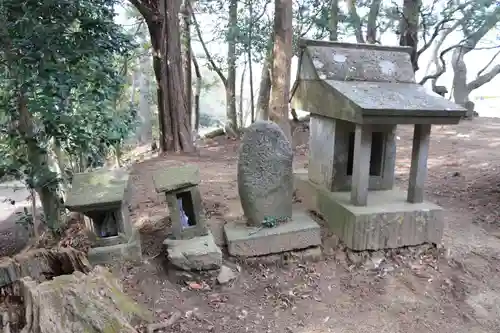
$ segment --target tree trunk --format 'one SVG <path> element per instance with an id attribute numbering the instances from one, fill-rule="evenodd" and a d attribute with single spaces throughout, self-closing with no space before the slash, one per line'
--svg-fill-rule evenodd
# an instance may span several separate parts
<path id="1" fill-rule="evenodd" d="M 338 6 L 338 0 L 331 0 L 330 7 L 329 29 L 329 40 L 332 41 L 337 41 L 338 37 L 338 25 L 339 21 L 338 14 L 339 9 Z"/>
<path id="2" fill-rule="evenodd" d="M 399 44 L 402 46 L 410 46 L 412 49 L 411 54 L 411 58 L 412 66 L 415 72 L 419 70 L 418 63 L 418 39 L 419 19 L 421 3 L 421 0 L 404 0 L 403 7 L 403 11 L 399 26 L 400 39 Z"/>
<path id="3" fill-rule="evenodd" d="M 269 106 L 271 90 L 271 77 L 272 59 L 273 43 L 274 39 L 272 33 L 269 39 L 267 53 L 263 63 L 261 76 L 259 88 L 259 93 L 257 101 L 257 119 L 264 120 L 269 120 Z"/>
<path id="4" fill-rule="evenodd" d="M 182 24 L 181 28 L 182 42 L 182 61 L 183 65 L 184 85 L 184 89 L 186 97 L 186 101 L 190 128 L 193 120 L 192 113 L 192 94 L 192 78 L 191 57 L 192 59 L 191 50 L 191 19 L 190 11 L 189 0 L 183 0 L 182 13 Z"/>
<path id="5" fill-rule="evenodd" d="M 370 6 L 370 10 L 368 15 L 366 39 L 367 43 L 373 44 L 377 42 L 377 17 L 378 17 L 381 4 L 382 0 L 372 0 L 372 2 Z"/>
<path id="6" fill-rule="evenodd" d="M 289 110 L 290 78 L 290 72 L 292 53 L 292 18 L 293 14 L 292 10 L 293 0 L 275 0 L 274 35 L 274 46 L 273 53 L 274 57 L 272 75 L 272 86 L 270 103 L 271 109 L 270 119 L 275 122 L 281 127 L 285 134 L 291 142 L 291 132 L 290 123 L 288 118 Z"/>
<path id="7" fill-rule="evenodd" d="M 358 14 L 357 12 L 356 5 L 356 1 L 354 0 L 347 0 L 347 3 L 348 11 L 354 31 L 357 43 L 365 43 L 363 36 L 361 19 Z"/>
<path id="8" fill-rule="evenodd" d="M 199 130 L 200 107 L 200 97 L 202 80 L 201 73 L 196 57 L 191 52 L 192 56 L 192 59 L 195 70 L 196 80 L 196 87 L 194 95 L 194 114 L 195 118 L 194 123 L 194 127 L 197 134 Z"/>
<path id="9" fill-rule="evenodd" d="M 195 150 L 190 129 L 190 122 L 188 116 L 188 110 L 184 90 L 184 82 L 182 74 L 182 69 L 180 43 L 179 20 L 180 0 L 160 0 L 159 4 L 161 16 L 161 22 L 156 21 L 152 21 L 152 18 L 146 18 L 151 36 L 152 43 L 155 53 L 153 64 L 158 84 L 158 98 L 160 137 L 160 147 L 163 152 L 192 152 Z"/>
<path id="10" fill-rule="evenodd" d="M 149 76 L 151 63 L 150 62 L 150 56 L 147 54 L 145 54 L 140 57 L 139 62 L 139 74 L 140 72 L 139 81 L 139 117 L 140 121 L 137 132 L 137 142 L 140 144 L 144 144 L 149 143 L 153 140 L 152 131 L 152 118 L 150 106 L 150 85 Z"/>
<path id="11" fill-rule="evenodd" d="M 40 197 L 46 224 L 52 232 L 57 233 L 64 222 L 64 213 L 65 209 L 62 203 L 60 185 L 58 180 L 57 173 L 50 171 L 51 162 L 47 150 L 41 149 L 36 141 L 34 127 L 35 125 L 30 112 L 27 107 L 27 99 L 22 91 L 19 91 L 17 103 L 19 118 L 19 123 L 18 128 L 20 133 L 26 141 L 27 147 L 27 156 L 32 168 L 31 175 L 32 186 Z"/>
<path id="12" fill-rule="evenodd" d="M 237 10 L 238 0 L 230 0 L 229 7 L 229 15 L 227 43 L 228 45 L 227 64 L 228 68 L 227 77 L 227 83 L 225 87 L 226 93 L 226 115 L 227 119 L 226 128 L 226 132 L 232 136 L 236 136 L 238 132 L 237 123 L 236 98 L 236 62 L 237 58 L 236 53 L 237 29 Z"/>
<path id="13" fill-rule="evenodd" d="M 252 41 L 253 33 L 252 35 L 253 25 L 253 2 L 249 0 L 249 17 L 250 17 L 248 30 L 248 39 L 247 52 L 248 64 L 249 74 L 250 94 L 250 98 L 251 120 L 252 124 L 255 120 L 255 112 L 253 82 L 253 77 L 252 54 Z M 243 79 L 242 82 L 243 84 Z"/>
<path id="14" fill-rule="evenodd" d="M 496 66 L 487 73 L 482 75 L 478 75 L 476 79 L 469 83 L 467 83 L 467 68 L 464 59 L 465 55 L 474 49 L 479 42 L 500 20 L 500 7 L 496 7 L 494 11 L 488 14 L 483 21 L 482 25 L 477 28 L 477 30 L 467 35 L 467 40 L 454 50 L 452 55 L 453 83 L 453 95 L 455 103 L 460 104 L 467 108 L 468 108 L 467 118 L 473 118 L 473 109 L 470 111 L 469 94 L 475 89 L 492 80 L 500 71 L 500 66 Z M 485 67 L 479 74 L 485 70 Z"/>
<path id="15" fill-rule="evenodd" d="M 240 86 L 239 105 L 239 114 L 238 112 L 239 120 L 239 128 L 243 128 L 244 126 L 244 108 L 243 104 L 244 98 L 243 100 L 244 92 L 244 81 L 246 72 L 247 64 L 245 61 L 240 81 Z"/>

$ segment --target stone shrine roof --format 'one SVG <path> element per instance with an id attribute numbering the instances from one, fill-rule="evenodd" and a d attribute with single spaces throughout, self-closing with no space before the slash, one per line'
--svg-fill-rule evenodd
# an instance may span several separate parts
<path id="1" fill-rule="evenodd" d="M 411 47 L 393 47 L 365 44 L 356 44 L 306 40 L 302 40 L 297 78 L 292 90 L 291 104 L 294 108 L 329 117 L 356 123 L 376 123 L 380 124 L 417 123 L 455 124 L 467 112 L 464 108 L 432 92 L 428 92 L 424 87 L 416 83 L 410 57 Z"/>
<path id="2" fill-rule="evenodd" d="M 122 169 L 118 169 L 110 170 L 104 169 L 91 172 L 73 174 L 72 187 L 67 196 L 65 204 L 68 209 L 75 211 L 85 212 L 116 205 L 120 205 L 124 198 L 125 190 L 127 186 L 129 176 L 128 172 Z"/>
<path id="3" fill-rule="evenodd" d="M 185 165 L 183 166 L 169 167 L 164 170 L 156 170 L 153 174 L 153 180 L 156 192 L 161 193 L 170 192 L 192 186 L 196 186 L 200 183 L 200 179 L 199 170 L 197 166 L 191 165 Z"/>

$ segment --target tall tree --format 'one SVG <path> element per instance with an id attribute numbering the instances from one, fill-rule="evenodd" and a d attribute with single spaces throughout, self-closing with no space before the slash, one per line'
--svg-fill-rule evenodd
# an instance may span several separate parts
<path id="1" fill-rule="evenodd" d="M 227 46 L 227 58 L 226 56 L 227 77 L 224 73 L 221 65 L 216 62 L 210 53 L 206 44 L 199 24 L 193 10 L 192 17 L 195 30 L 199 41 L 203 49 L 210 68 L 215 72 L 222 82 L 225 90 L 226 100 L 226 122 L 225 126 L 226 134 L 234 137 L 238 135 L 237 120 L 236 97 L 236 71 L 237 51 L 238 29 L 238 0 L 230 0 L 228 5 L 227 28 L 224 32 L 224 36 Z M 221 8 L 225 8 L 225 3 L 219 3 L 217 10 L 210 10 L 211 13 L 218 12 Z M 207 4 L 210 8 L 211 3 Z"/>
<path id="2" fill-rule="evenodd" d="M 274 42 L 273 55 L 274 57 L 272 75 L 272 86 L 270 104 L 270 119 L 278 124 L 282 129 L 291 142 L 291 131 L 289 119 L 289 108 L 290 72 L 292 53 L 292 42 L 293 34 L 292 30 L 293 8 L 293 0 L 275 0 L 274 33 Z"/>
<path id="3" fill-rule="evenodd" d="M 236 46 L 238 30 L 238 0 L 229 0 L 229 15 L 227 37 L 228 54 L 227 55 L 227 66 L 228 70 L 226 90 L 226 132 L 235 135 L 238 130 L 236 108 L 236 63 L 237 57 L 236 50 Z"/>
<path id="4" fill-rule="evenodd" d="M 339 11 L 338 0 L 330 0 L 330 4 L 329 13 L 330 14 L 328 22 L 329 38 L 330 41 L 337 41 L 338 37 L 339 14 Z"/>
<path id="5" fill-rule="evenodd" d="M 269 108 L 271 89 L 272 82 L 271 81 L 271 73 L 273 61 L 273 55 L 274 35 L 275 34 L 271 33 L 268 39 L 268 45 L 266 49 L 266 53 L 264 57 L 263 62 L 261 74 L 261 78 L 259 88 L 259 92 L 257 102 L 257 118 L 261 120 L 269 120 Z"/>
<path id="6" fill-rule="evenodd" d="M 165 152 L 191 152 L 195 150 L 191 135 L 189 113 L 184 87 L 184 81 L 182 67 L 179 19 L 181 0 L 130 0 L 145 19 L 150 34 L 153 51 L 153 65 L 156 79 L 158 86 L 157 90 L 160 137 L 160 149 Z"/>
<path id="7" fill-rule="evenodd" d="M 480 40 L 493 28 L 495 27 L 500 20 L 500 6 L 496 5 L 496 8 L 490 12 L 485 14 L 481 23 L 477 26 L 466 24 L 462 25 L 462 29 L 465 38 L 464 42 L 454 49 L 452 56 L 453 82 L 453 95 L 455 102 L 468 107 L 468 118 L 472 118 L 473 110 L 469 106 L 469 96 L 472 91 L 491 81 L 496 75 L 500 74 L 500 65 L 493 66 L 489 71 L 486 71 L 493 61 L 496 56 L 479 72 L 474 80 L 467 82 L 467 67 L 464 60 L 465 55 L 475 49 Z"/>
<path id="8" fill-rule="evenodd" d="M 192 64 L 191 43 L 191 15 L 190 11 L 191 7 L 189 3 L 190 0 L 182 0 L 183 2 L 181 10 L 182 14 L 182 23 L 181 27 L 182 43 L 182 61 L 183 65 L 184 85 L 184 92 L 185 92 L 187 108 L 189 123 L 191 125 L 193 120 L 192 113 L 193 106 L 192 103 L 192 98 L 193 94 L 192 89 L 192 69 L 191 62 Z"/>

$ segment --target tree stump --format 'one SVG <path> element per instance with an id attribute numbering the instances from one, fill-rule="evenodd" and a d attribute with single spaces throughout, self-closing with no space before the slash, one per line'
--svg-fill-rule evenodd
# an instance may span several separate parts
<path id="1" fill-rule="evenodd" d="M 50 281 L 39 283 L 28 277 L 22 278 L 20 282 L 22 295 L 24 300 L 26 325 L 20 333 L 65 333 L 69 332 L 80 333 L 138 333 L 134 326 L 135 322 L 151 320 L 151 314 L 146 310 L 142 308 L 124 294 L 118 282 L 107 269 L 97 266 L 88 275 L 78 272 L 68 275 L 59 276 Z"/>

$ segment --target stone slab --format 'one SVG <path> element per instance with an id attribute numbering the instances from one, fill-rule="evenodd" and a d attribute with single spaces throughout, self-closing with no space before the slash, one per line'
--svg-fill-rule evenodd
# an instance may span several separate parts
<path id="1" fill-rule="evenodd" d="M 152 176 L 155 188 L 157 193 L 166 193 L 178 190 L 186 187 L 195 186 L 200 183 L 200 179 L 199 170 L 197 166 L 191 165 L 184 165 L 182 166 L 169 167 L 163 170 L 161 169 L 155 171 Z"/>
<path id="2" fill-rule="evenodd" d="M 364 116 L 379 116 L 432 117 L 461 117 L 465 115 L 466 109 L 432 92 L 427 91 L 423 86 L 411 83 L 385 82 L 363 82 L 341 81 L 325 80 L 327 84 L 356 105 Z"/>
<path id="3" fill-rule="evenodd" d="M 442 208 L 428 201 L 414 204 L 406 202 L 406 192 L 396 189 L 384 191 L 369 192 L 368 199 L 368 205 L 361 207 L 355 206 L 350 203 L 350 194 L 346 192 L 331 192 L 307 179 L 307 174 L 303 172 L 295 173 L 295 183 L 297 194 L 308 208 L 318 212 L 324 217 L 332 231 L 352 250 L 375 250 L 430 243 L 439 244 L 442 238 L 444 223 Z"/>
<path id="4" fill-rule="evenodd" d="M 175 266 L 184 270 L 205 270 L 221 268 L 222 262 L 222 253 L 219 247 L 215 243 L 214 239 L 211 233 L 206 234 L 208 235 L 179 240 L 166 238 L 163 244 L 166 249 L 169 261 Z"/>
<path id="5" fill-rule="evenodd" d="M 72 186 L 67 196 L 65 204 L 68 209 L 72 211 L 86 212 L 98 209 L 105 209 L 111 206 L 117 206 L 119 207 L 124 198 L 125 191 L 128 184 L 129 175 L 127 171 L 122 169 L 117 169 L 111 170 L 104 169 L 85 173 L 77 173 L 73 175 Z"/>
<path id="6" fill-rule="evenodd" d="M 293 213 L 291 221 L 279 225 L 273 228 L 268 228 L 250 227 L 240 223 L 229 223 L 224 226 L 225 235 L 227 242 L 229 254 L 234 256 L 245 257 L 251 257 L 278 253 L 295 250 L 304 249 L 310 247 L 321 245 L 321 237 L 320 226 L 309 216 L 304 212 L 297 211 Z"/>
<path id="7" fill-rule="evenodd" d="M 88 258 L 89 262 L 93 265 L 112 264 L 118 261 L 123 260 L 127 260 L 135 262 L 139 262 L 142 260 L 142 256 L 141 249 L 139 241 L 129 242 L 129 243 L 107 246 L 91 248 L 88 253 Z"/>
<path id="8" fill-rule="evenodd" d="M 351 82 L 356 81 L 398 82 L 415 83 L 415 77 L 411 62 L 410 55 L 407 48 L 399 47 L 389 47 L 377 45 L 332 42 L 320 43 L 304 40 L 301 44 L 310 58 L 315 69 L 321 79 L 345 81 Z"/>

